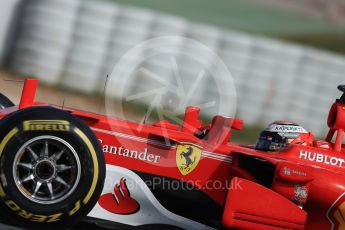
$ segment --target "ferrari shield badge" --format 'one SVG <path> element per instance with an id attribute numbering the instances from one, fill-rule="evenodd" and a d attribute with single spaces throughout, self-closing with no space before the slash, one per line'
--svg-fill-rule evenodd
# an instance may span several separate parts
<path id="1" fill-rule="evenodd" d="M 182 175 L 186 175 L 192 172 L 197 166 L 200 160 L 202 151 L 201 149 L 195 146 L 186 144 L 182 144 L 184 145 L 179 145 L 177 146 L 176 155 L 176 163 L 179 170 Z"/>

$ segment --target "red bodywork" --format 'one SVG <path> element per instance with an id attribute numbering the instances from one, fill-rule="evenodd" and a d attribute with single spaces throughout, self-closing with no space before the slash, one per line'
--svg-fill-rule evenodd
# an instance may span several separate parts
<path id="1" fill-rule="evenodd" d="M 184 121 L 182 127 L 162 121 L 152 125 L 145 125 L 71 109 L 63 109 L 82 119 L 92 129 L 103 145 L 121 147 L 139 152 L 147 152 L 146 156 L 141 159 L 131 158 L 105 151 L 106 163 L 145 173 L 163 176 L 191 183 L 224 209 L 222 220 L 222 224 L 224 228 L 258 229 L 345 229 L 345 161 L 345 147 L 342 143 L 345 126 L 345 106 L 339 103 L 335 103 L 330 112 L 328 123 L 330 131 L 326 141 L 312 141 L 310 145 L 292 145 L 288 149 L 278 152 L 268 152 L 258 151 L 250 147 L 237 144 L 229 141 L 233 129 L 240 130 L 243 125 L 242 120 L 215 116 L 211 125 L 207 126 L 210 130 L 207 140 L 198 138 L 195 133 L 203 127 L 202 122 L 198 119 L 199 109 L 194 107 L 187 108 Z M 199 163 L 191 173 L 184 175 L 179 171 L 176 161 L 176 145 L 188 143 L 203 150 Z M 20 108 L 42 105 L 33 101 L 36 81 L 31 79 L 26 81 Z M 19 107 L 13 107 L 1 111 L 0 118 L 19 109 Z M 261 165 L 268 165 L 269 171 L 261 171 Z M 337 133 L 336 141 L 332 143 L 332 136 Z M 237 183 L 238 187 L 232 186 Z"/>

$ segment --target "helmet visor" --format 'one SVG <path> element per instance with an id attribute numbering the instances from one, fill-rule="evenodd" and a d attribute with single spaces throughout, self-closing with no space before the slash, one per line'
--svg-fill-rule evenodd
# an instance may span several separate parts
<path id="1" fill-rule="evenodd" d="M 283 137 L 277 133 L 272 132 L 264 131 L 261 135 L 255 146 L 255 147 L 257 150 L 268 151 L 278 151 L 286 147 L 286 138 Z"/>
<path id="2" fill-rule="evenodd" d="M 258 150 L 262 150 L 265 151 L 269 150 L 272 143 L 273 142 L 265 139 L 259 139 L 256 144 L 255 148 Z"/>

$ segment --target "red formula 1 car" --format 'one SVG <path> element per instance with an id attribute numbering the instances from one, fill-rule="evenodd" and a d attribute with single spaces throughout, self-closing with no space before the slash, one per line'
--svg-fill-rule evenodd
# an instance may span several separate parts
<path id="1" fill-rule="evenodd" d="M 232 130 L 240 130 L 244 124 L 241 120 L 215 115 L 211 124 L 206 126 L 198 119 L 199 109 L 190 106 L 186 109 L 184 121 L 181 127 L 162 120 L 152 125 L 144 125 L 70 109 L 34 102 L 37 80 L 26 79 L 20 104 L 16 107 L 4 96 L 0 95 L 0 172 L 0 215 L 17 225 L 37 229 L 69 227 L 82 219 L 110 227 L 153 229 L 263 229 L 271 230 L 292 229 L 345 229 L 345 152 L 343 142 L 345 123 L 345 94 L 335 102 L 330 111 L 328 122 L 330 130 L 326 140 L 314 140 L 313 135 L 296 124 L 284 122 L 273 123 L 263 132 L 256 146 L 244 146 L 229 142 Z M 338 87 L 345 93 L 345 86 Z"/>

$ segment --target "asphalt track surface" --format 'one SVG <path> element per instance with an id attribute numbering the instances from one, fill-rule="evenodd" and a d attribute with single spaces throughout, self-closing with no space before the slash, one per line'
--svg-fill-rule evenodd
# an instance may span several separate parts
<path id="1" fill-rule="evenodd" d="M 70 230 L 81 230 L 85 229 L 100 230 L 107 230 L 104 228 L 102 228 L 93 224 L 87 224 L 82 223 L 75 227 Z M 12 226 L 5 224 L 0 223 L 0 230 L 25 230 L 22 228 L 20 228 Z M 116 230 L 115 228 L 114 230 Z"/>
<path id="2" fill-rule="evenodd" d="M 18 228 L 3 224 L 0 223 L 0 229 L 3 230 L 23 230 L 19 228 Z"/>

